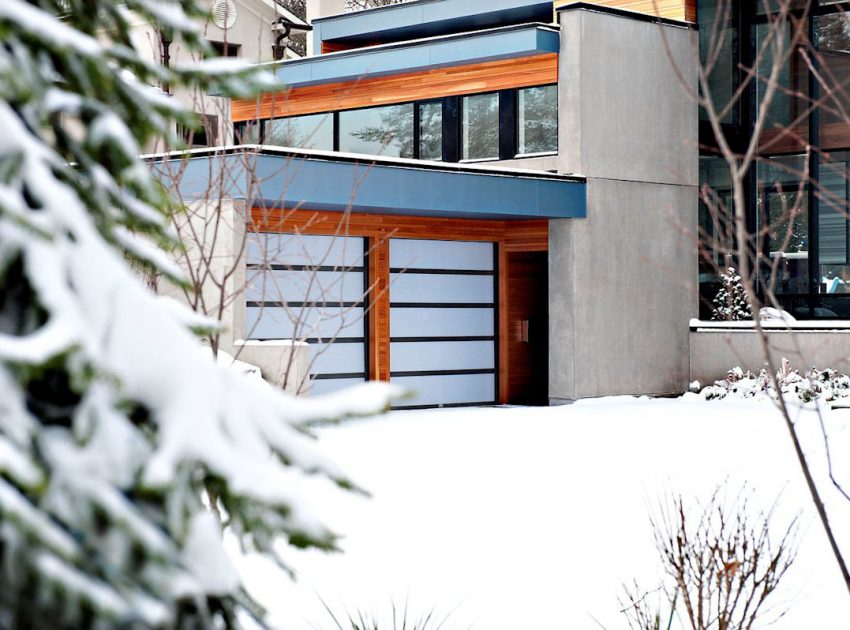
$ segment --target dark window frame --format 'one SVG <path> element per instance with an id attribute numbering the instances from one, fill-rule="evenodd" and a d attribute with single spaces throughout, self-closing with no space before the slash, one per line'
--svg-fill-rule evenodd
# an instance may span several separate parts
<path id="1" fill-rule="evenodd" d="M 241 143 L 240 137 L 251 123 L 258 125 L 258 138 L 260 145 L 265 142 L 267 124 L 272 121 L 296 117 L 327 114 L 332 116 L 333 151 L 340 152 L 340 114 L 348 112 L 408 105 L 413 106 L 413 154 L 412 159 L 421 159 L 421 106 L 438 103 L 442 103 L 442 162 L 447 163 L 470 163 L 528 159 L 557 155 L 559 150 L 527 154 L 519 153 L 519 92 L 526 89 L 552 87 L 557 88 L 558 82 L 553 82 L 498 90 L 407 101 L 382 105 L 374 105 L 338 110 L 333 110 L 239 122 L 234 124 L 234 142 Z M 462 143 L 463 97 L 498 94 L 498 113 L 499 125 L 498 156 L 492 158 L 462 159 Z M 556 126 L 560 134 L 560 120 Z"/>

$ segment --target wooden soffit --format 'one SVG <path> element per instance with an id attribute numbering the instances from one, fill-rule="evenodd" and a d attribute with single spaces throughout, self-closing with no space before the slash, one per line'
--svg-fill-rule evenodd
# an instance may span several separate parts
<path id="1" fill-rule="evenodd" d="M 281 92 L 264 94 L 259 99 L 235 99 L 232 104 L 232 118 L 234 122 L 344 110 L 500 90 L 504 89 L 556 83 L 558 78 L 558 53 L 549 53 L 460 66 L 430 69 L 425 71 L 295 88 Z"/>

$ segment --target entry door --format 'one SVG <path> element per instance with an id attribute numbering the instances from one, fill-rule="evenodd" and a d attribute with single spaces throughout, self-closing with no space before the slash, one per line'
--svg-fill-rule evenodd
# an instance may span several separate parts
<path id="1" fill-rule="evenodd" d="M 507 255 L 508 313 L 508 333 L 507 350 L 509 367 L 507 401 L 512 404 L 545 405 L 548 401 L 548 252 L 512 252 Z"/>
<path id="2" fill-rule="evenodd" d="M 496 380 L 496 247 L 494 243 L 432 240 L 390 239 L 390 359 L 391 381 L 415 393 L 415 398 L 400 403 L 399 408 L 493 404 L 497 399 Z"/>
<path id="3" fill-rule="evenodd" d="M 326 393 L 365 381 L 367 373 L 366 360 L 366 327 L 364 295 L 368 287 L 366 276 L 366 244 L 364 238 L 354 237 L 303 235 L 269 233 L 250 235 L 247 245 L 246 308 L 247 339 L 256 340 L 293 340 L 307 342 L 311 347 L 310 383 L 302 384 L 314 394 Z"/>

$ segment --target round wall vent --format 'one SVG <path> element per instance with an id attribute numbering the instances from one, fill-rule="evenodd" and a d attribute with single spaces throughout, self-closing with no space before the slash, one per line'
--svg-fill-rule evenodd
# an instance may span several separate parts
<path id="1" fill-rule="evenodd" d="M 222 29 L 229 29 L 234 26 L 237 16 L 237 10 L 233 0 L 214 0 L 212 10 L 213 21 L 215 25 Z"/>

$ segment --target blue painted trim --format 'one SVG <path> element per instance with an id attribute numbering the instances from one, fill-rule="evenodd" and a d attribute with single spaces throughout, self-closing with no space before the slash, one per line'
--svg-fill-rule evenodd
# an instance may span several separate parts
<path id="1" fill-rule="evenodd" d="M 392 44 L 318 56 L 284 62 L 276 67 L 277 78 L 289 87 L 298 87 L 427 70 L 432 68 L 458 66 L 505 59 L 560 52 L 560 35 L 556 28 L 532 24 L 436 38 L 401 44 Z"/>
<path id="2" fill-rule="evenodd" d="M 376 160 L 366 157 L 361 161 L 351 156 L 315 155 L 250 147 L 237 147 L 224 154 L 196 153 L 151 158 L 153 168 L 161 178 L 179 186 L 183 198 L 187 201 L 208 197 L 211 182 L 229 181 L 225 195 L 267 207 L 278 207 L 416 216 L 491 219 L 549 219 L 586 217 L 586 184 L 584 178 L 493 169 L 445 166 L 434 163 L 418 165 L 411 161 Z M 170 172 L 182 174 L 179 182 L 174 182 Z M 188 164 L 182 169 L 182 160 L 188 157 Z"/>
<path id="3" fill-rule="evenodd" d="M 553 19 L 552 0 L 419 0 L 417 1 L 343 14 L 314 20 L 314 48 L 320 51 L 322 42 L 344 43 L 354 45 L 386 43 L 495 27 L 534 22 L 550 23 Z"/>

